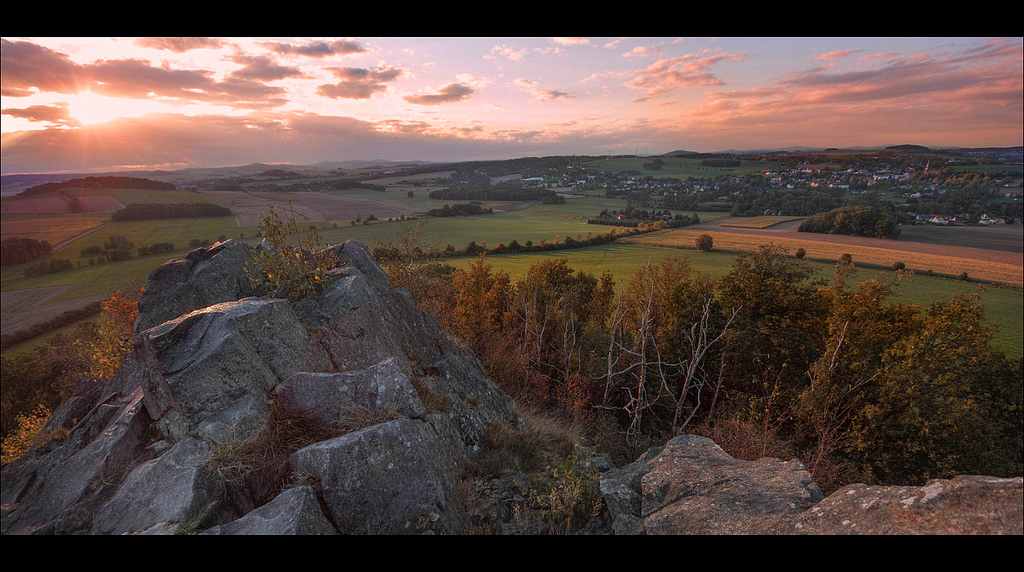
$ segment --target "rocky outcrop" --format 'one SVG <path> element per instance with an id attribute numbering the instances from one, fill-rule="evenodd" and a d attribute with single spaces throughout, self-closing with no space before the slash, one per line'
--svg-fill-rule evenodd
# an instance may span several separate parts
<path id="1" fill-rule="evenodd" d="M 136 332 L 141 332 L 191 311 L 221 302 L 236 300 L 254 294 L 254 290 L 245 278 L 246 266 L 252 258 L 252 248 L 245 243 L 230 240 L 218 243 L 208 248 L 197 249 L 188 254 L 185 259 L 170 261 L 160 266 L 149 276 L 148 285 L 139 302 L 140 313 L 135 325 Z"/>
<path id="2" fill-rule="evenodd" d="M 435 319 L 419 311 L 406 291 L 393 288 L 363 243 L 351 242 L 331 247 L 338 263 L 333 282 L 322 292 L 298 302 L 250 295 L 255 291 L 242 277 L 253 250 L 242 242 L 226 241 L 165 264 L 152 273 L 140 305 L 135 346 L 112 379 L 83 381 L 74 397 L 53 414 L 44 431 L 62 436 L 3 467 L 2 530 L 5 534 L 159 534 L 190 532 L 220 534 L 402 533 L 457 532 L 464 516 L 454 490 L 463 461 L 474 455 L 490 425 L 521 423 L 509 400 L 490 382 L 475 357 L 448 337 Z M 300 420 L 316 441 L 294 445 L 262 470 L 274 478 L 254 484 L 246 451 L 279 437 L 281 424 Z"/>
<path id="3" fill-rule="evenodd" d="M 73 398 L 54 411 L 43 432 L 56 437 L 2 468 L 0 531 L 6 534 L 375 534 L 454 533 L 477 529 L 465 524 L 486 521 L 492 533 L 546 533 L 548 526 L 524 527 L 513 509 L 531 506 L 530 476 L 512 471 L 491 480 L 469 515 L 454 490 L 464 463 L 475 455 L 493 425 L 519 425 L 520 419 L 504 394 L 492 385 L 474 355 L 448 338 L 436 320 L 419 311 L 406 291 L 393 288 L 364 244 L 351 242 L 330 247 L 338 262 L 331 284 L 320 293 L 296 302 L 260 295 L 242 278 L 253 248 L 228 240 L 154 270 L 140 305 L 135 346 L 111 380 L 81 380 Z M 602 512 L 579 532 L 586 534 L 1022 534 L 1022 480 L 967 476 L 910 487 L 849 486 L 825 498 L 799 461 L 734 459 L 708 438 L 679 435 L 620 469 L 599 453 L 586 460 L 598 469 Z"/>
<path id="4" fill-rule="evenodd" d="M 998 478 L 982 476 L 960 476 L 950 480 L 933 480 L 922 486 L 868 486 L 861 484 L 848 485 L 825 498 L 800 462 L 765 458 L 753 462 L 732 458 L 710 439 L 686 434 L 670 440 L 664 447 L 652 449 L 629 465 L 602 473 L 600 484 L 607 509 L 607 529 L 614 534 L 763 534 L 781 535 L 804 534 L 830 535 L 937 534 L 1022 534 L 1024 485 L 1021 478 Z"/>

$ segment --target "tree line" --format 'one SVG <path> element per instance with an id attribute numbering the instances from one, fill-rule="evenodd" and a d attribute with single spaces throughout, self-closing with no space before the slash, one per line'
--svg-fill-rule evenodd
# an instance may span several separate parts
<path id="1" fill-rule="evenodd" d="M 51 253 L 52 247 L 49 241 L 23 237 L 12 237 L 0 241 L 0 266 L 26 263 Z"/>
<path id="2" fill-rule="evenodd" d="M 517 183 L 513 184 L 485 185 L 459 185 L 444 189 L 431 190 L 429 194 L 430 199 L 449 200 L 482 201 L 516 201 L 553 200 L 559 195 L 550 189 L 530 188 L 523 188 Z"/>
<path id="3" fill-rule="evenodd" d="M 24 276 L 29 277 L 66 271 L 72 269 L 73 265 L 71 261 L 66 259 L 51 259 L 32 264 L 24 269 Z"/>
<path id="4" fill-rule="evenodd" d="M 162 219 L 210 217 L 230 216 L 231 212 L 229 208 L 220 205 L 209 203 L 131 203 L 111 214 L 111 219 L 115 221 L 132 221 Z"/>
<path id="5" fill-rule="evenodd" d="M 493 214 L 493 208 L 485 208 L 478 204 L 468 203 L 457 203 L 453 205 L 446 204 L 439 208 L 430 209 L 427 214 L 430 216 L 439 217 L 466 216 L 484 214 Z"/>
<path id="6" fill-rule="evenodd" d="M 415 260 L 429 260 L 433 261 L 456 256 L 477 256 L 491 254 L 544 252 L 600 245 L 613 242 L 620 237 L 646 233 L 670 228 L 669 222 L 644 220 L 633 226 L 613 226 L 612 230 L 603 233 L 561 237 L 560 235 L 550 241 L 543 239 L 535 243 L 531 239 L 521 243 L 516 239 L 490 247 L 484 242 L 470 241 L 460 248 L 449 243 L 442 248 L 439 243 L 429 244 L 422 243 L 422 231 L 417 227 L 407 227 L 398 231 L 400 238 L 397 242 L 385 243 L 374 247 L 372 251 L 378 262 L 394 266 L 397 260 L 400 264 L 412 265 Z M 413 236 L 418 237 L 414 245 L 409 238 Z"/>
<path id="7" fill-rule="evenodd" d="M 31 187 L 21 192 L 18 196 L 28 196 L 70 188 L 123 188 L 165 190 L 175 190 L 175 185 L 171 183 L 155 181 L 143 178 L 120 176 L 89 176 L 89 177 L 69 179 L 65 181 L 45 183 Z"/>

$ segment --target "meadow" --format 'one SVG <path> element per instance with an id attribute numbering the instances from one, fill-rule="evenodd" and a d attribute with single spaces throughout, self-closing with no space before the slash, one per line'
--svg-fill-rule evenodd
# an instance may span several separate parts
<path id="1" fill-rule="evenodd" d="M 165 260 L 185 257 L 192 239 L 214 242 L 222 236 L 256 244 L 258 217 L 271 203 L 280 216 L 294 213 L 299 222 L 313 226 L 331 244 L 355 238 L 372 247 L 396 242 L 402 230 L 414 224 L 422 234 L 424 244 L 462 248 L 471 241 L 490 247 L 513 241 L 539 243 L 606 233 L 612 227 L 587 224 L 587 219 L 606 209 L 623 209 L 623 199 L 566 194 L 565 204 L 484 203 L 494 214 L 440 218 L 416 216 L 446 203 L 428 198 L 429 186 L 439 182 L 425 177 L 378 180 L 388 190 L 352 189 L 312 193 L 239 193 L 117 190 L 106 194 L 118 202 L 216 202 L 230 207 L 237 216 L 188 219 L 111 222 L 108 214 L 9 214 L 10 198 L 4 199 L 3 237 L 26 236 L 50 241 L 56 248 L 47 258 L 68 258 L 76 266 L 70 271 L 24 278 L 24 265 L 5 267 L 0 277 L 4 333 L 141 281 Z M 997 346 L 1011 356 L 1022 356 L 1022 311 L 1020 235 L 974 227 L 958 235 L 913 227 L 909 240 L 862 244 L 828 235 L 796 235 L 791 222 L 758 218 L 734 220 L 721 213 L 699 212 L 700 226 L 658 231 L 600 246 L 525 254 L 487 255 L 489 263 L 517 278 L 531 265 L 547 257 L 565 257 L 571 267 L 598 275 L 608 270 L 621 285 L 645 264 L 658 262 L 669 256 L 686 256 L 695 270 L 719 277 L 730 271 L 736 253 L 770 241 L 794 250 L 802 248 L 822 279 L 829 280 L 838 256 L 849 252 L 860 267 L 856 280 L 895 275 L 888 268 L 899 260 L 915 272 L 911 279 L 902 281 L 897 289 L 903 301 L 925 305 L 963 291 L 977 291 L 986 305 L 990 322 L 998 326 Z M 176 246 L 173 252 L 94 264 L 79 255 L 83 248 L 101 245 L 114 236 L 126 236 L 136 246 L 169 241 Z M 714 236 L 714 251 L 702 254 L 694 249 L 693 238 L 701 232 Z M 700 168 L 693 160 L 667 160 L 660 174 Z M 964 272 L 972 279 L 1004 282 L 1015 286 L 1008 288 L 950 279 Z M 468 264 L 469 257 L 448 259 L 456 268 Z M 378 219 L 366 224 L 370 214 Z M 964 251 L 969 257 L 951 255 Z"/>

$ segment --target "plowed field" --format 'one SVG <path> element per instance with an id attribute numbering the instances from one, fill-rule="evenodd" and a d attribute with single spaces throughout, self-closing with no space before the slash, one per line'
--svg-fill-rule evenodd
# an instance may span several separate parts
<path id="1" fill-rule="evenodd" d="M 209 198 L 230 209 L 239 227 L 257 226 L 262 215 L 272 206 L 277 214 L 283 219 L 288 219 L 294 213 L 295 221 L 324 222 L 338 222 L 355 220 L 359 215 L 363 220 L 371 214 L 380 219 L 413 215 L 412 209 L 394 202 L 353 197 L 341 197 L 325 193 L 303 192 L 290 193 L 274 192 L 210 191 L 203 194 Z"/>

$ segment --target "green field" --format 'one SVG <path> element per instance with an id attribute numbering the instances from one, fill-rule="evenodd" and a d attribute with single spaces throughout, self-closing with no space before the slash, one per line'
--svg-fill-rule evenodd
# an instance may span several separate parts
<path id="1" fill-rule="evenodd" d="M 5 294 L 32 289 L 54 287 L 63 288 L 48 303 L 64 302 L 107 294 L 135 280 L 143 279 L 165 260 L 184 257 L 192 248 L 188 246 L 190 239 L 216 240 L 222 236 L 255 244 L 257 227 L 240 228 L 233 217 L 125 222 L 110 222 L 107 215 L 4 215 L 4 236 L 46 236 L 53 243 L 70 240 L 48 257 L 70 259 L 77 267 L 62 273 L 24 278 L 24 265 L 5 267 L 0 278 L 0 289 Z M 352 226 L 348 221 L 316 223 L 316 228 L 331 244 L 356 239 L 372 247 L 397 241 L 400 230 L 416 224 L 422 232 L 424 243 L 443 247 L 449 243 L 459 250 L 471 241 L 491 247 L 516 240 L 522 244 L 607 233 L 612 227 L 587 224 L 587 219 L 606 209 L 623 209 L 624 200 L 593 196 L 568 198 L 564 204 L 523 206 L 500 203 L 484 205 L 508 211 L 468 217 L 429 218 L 394 222 L 380 221 Z M 619 284 L 626 282 L 644 263 L 657 263 L 669 256 L 687 256 L 694 270 L 720 277 L 730 270 L 736 255 L 722 252 L 701 253 L 678 249 L 616 243 L 577 249 L 525 254 L 489 255 L 488 262 L 515 278 L 523 275 L 529 266 L 547 257 L 565 257 L 571 267 L 597 275 L 610 271 Z M 924 305 L 966 290 L 978 291 L 986 306 L 990 322 L 998 326 L 997 346 L 1009 356 L 1021 357 L 1024 299 L 1020 290 L 992 287 L 982 290 L 975 284 L 919 275 L 901 284 L 898 290 L 903 301 Z M 136 246 L 169 241 L 177 246 L 174 252 L 92 265 L 79 255 L 83 248 L 102 244 L 114 235 L 127 236 Z M 393 201 L 420 212 L 442 206 L 446 201 L 428 199 L 426 188 L 391 188 L 386 192 L 362 189 L 328 192 L 341 197 Z M 118 200 L 131 201 L 198 202 L 206 197 L 185 191 L 118 192 Z M 691 160 L 679 160 L 678 166 L 668 166 L 675 160 L 668 159 L 661 175 L 695 168 Z M 641 159 L 609 159 L 607 168 L 633 168 Z M 702 223 L 723 219 L 724 213 L 699 212 Z M 823 279 L 831 278 L 832 264 L 814 263 Z M 876 278 L 878 270 L 861 270 L 856 279 Z M 449 259 L 457 267 L 469 263 L 467 257 Z"/>

